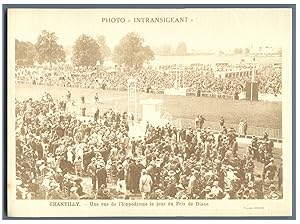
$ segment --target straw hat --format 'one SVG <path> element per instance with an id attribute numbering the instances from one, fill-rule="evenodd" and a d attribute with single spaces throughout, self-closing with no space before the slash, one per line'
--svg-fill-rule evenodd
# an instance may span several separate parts
<path id="1" fill-rule="evenodd" d="M 224 190 L 225 192 L 229 192 L 230 190 L 229 186 L 228 188 L 227 186 Z"/>
<path id="2" fill-rule="evenodd" d="M 279 195 L 275 194 L 271 194 L 271 198 L 272 200 L 276 200 L 279 199 Z"/>
<path id="3" fill-rule="evenodd" d="M 211 189 L 211 187 L 210 186 L 206 186 L 205 189 L 205 191 L 210 191 Z"/>
<path id="4" fill-rule="evenodd" d="M 72 187 L 70 190 L 70 192 L 74 192 L 79 188 L 75 187 Z"/>
<path id="5" fill-rule="evenodd" d="M 178 184 L 177 186 L 176 184 L 176 188 L 183 190 L 184 190 L 184 188 L 182 184 Z"/>
<path id="6" fill-rule="evenodd" d="M 173 176 L 177 173 L 173 170 L 170 170 L 168 173 L 169 176 Z"/>
<path id="7" fill-rule="evenodd" d="M 19 186 L 23 183 L 22 182 L 21 178 L 17 178 L 16 181 L 16 185 Z"/>
<path id="8" fill-rule="evenodd" d="M 211 199 L 215 198 L 215 195 L 211 192 L 207 195 L 207 199 Z"/>
<path id="9" fill-rule="evenodd" d="M 159 193 L 163 191 L 161 189 L 157 189 L 156 191 L 155 189 L 155 193 Z"/>
<path id="10" fill-rule="evenodd" d="M 214 181 L 213 184 L 213 186 L 218 186 L 218 181 Z"/>

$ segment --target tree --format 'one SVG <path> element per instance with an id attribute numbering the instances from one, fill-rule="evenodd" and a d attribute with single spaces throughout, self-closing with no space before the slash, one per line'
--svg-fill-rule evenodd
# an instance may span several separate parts
<path id="1" fill-rule="evenodd" d="M 39 36 L 38 39 L 37 43 L 35 45 L 36 51 L 37 49 L 38 62 L 41 64 L 45 62 L 47 63 L 49 62 L 50 64 L 51 69 L 52 67 L 52 63 L 56 64 L 58 62 L 65 62 L 65 56 L 66 58 L 65 52 L 62 45 L 59 45 L 57 42 L 58 39 L 55 33 L 49 31 L 43 30 Z"/>
<path id="2" fill-rule="evenodd" d="M 101 63 L 103 63 L 103 56 L 100 51 L 100 48 L 96 40 L 90 36 L 83 34 L 78 37 L 78 38 L 75 42 L 73 48 L 72 57 L 72 61 L 75 66 L 95 66 L 98 60 Z"/>
<path id="3" fill-rule="evenodd" d="M 245 54 L 249 54 L 250 52 L 249 48 L 245 48 L 244 52 Z"/>
<path id="4" fill-rule="evenodd" d="M 183 42 L 179 42 L 177 47 L 176 50 L 176 55 L 181 56 L 185 56 L 187 53 L 187 45 Z"/>
<path id="5" fill-rule="evenodd" d="M 99 45 L 99 49 L 101 53 L 103 56 L 103 58 L 107 58 L 107 57 L 111 56 L 111 51 L 109 47 L 107 45 L 105 40 L 105 36 L 101 35 L 102 36 L 98 36 L 97 39 L 97 44 Z"/>
<path id="6" fill-rule="evenodd" d="M 126 35 L 120 40 L 119 44 L 115 47 L 113 55 L 113 59 L 116 63 L 121 64 L 126 64 L 124 65 L 130 68 L 138 68 L 142 67 L 145 61 L 152 60 L 154 59 L 154 54 L 150 47 L 148 46 L 143 46 L 144 42 L 144 39 L 137 34 L 132 32 Z"/>
<path id="7" fill-rule="evenodd" d="M 32 66 L 36 60 L 37 54 L 36 50 L 34 46 L 31 42 L 28 42 L 18 41 L 16 38 L 15 43 L 15 61 L 16 65 L 21 66 Z"/>

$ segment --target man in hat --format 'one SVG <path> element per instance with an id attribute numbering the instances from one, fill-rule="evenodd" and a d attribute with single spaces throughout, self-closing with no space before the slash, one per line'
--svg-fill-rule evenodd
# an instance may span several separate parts
<path id="1" fill-rule="evenodd" d="M 92 145 L 88 148 L 90 149 L 85 150 L 83 156 L 83 163 L 84 171 L 87 172 L 87 168 L 90 163 L 91 163 L 91 159 L 95 156 L 94 149 L 94 145 Z"/>
<path id="2" fill-rule="evenodd" d="M 238 148 L 238 144 L 235 138 L 230 142 L 232 154 L 235 158 L 237 156 Z"/>
<path id="3" fill-rule="evenodd" d="M 199 126 L 201 130 L 203 127 L 204 123 L 206 120 L 202 115 L 199 117 L 199 122 L 200 126 Z"/>
<path id="4" fill-rule="evenodd" d="M 244 169 L 246 173 L 245 176 L 246 174 L 246 180 L 248 177 L 248 181 L 252 180 L 254 169 L 255 165 L 251 157 L 249 156 L 246 161 L 244 168 Z"/>
<path id="5" fill-rule="evenodd" d="M 199 199 L 210 199 L 212 194 L 211 189 L 211 188 L 208 184 L 202 191 L 199 196 Z"/>
<path id="6" fill-rule="evenodd" d="M 97 194 L 95 194 L 95 199 L 104 199 L 104 194 L 105 186 L 103 185 L 99 186 L 98 189 Z"/>
<path id="7" fill-rule="evenodd" d="M 68 172 L 71 172 L 72 171 L 73 163 L 74 159 L 73 161 L 74 154 L 72 150 L 72 148 L 70 145 L 67 149 L 67 154 L 66 152 L 67 158 L 67 168 Z"/>
<path id="8" fill-rule="evenodd" d="M 77 200 L 81 199 L 80 198 L 76 191 L 77 191 L 77 187 L 72 187 L 70 190 L 70 194 L 69 199 Z"/>
<path id="9" fill-rule="evenodd" d="M 200 115 L 196 116 L 195 121 L 195 128 L 200 128 L 200 125 L 199 116 Z"/>
<path id="10" fill-rule="evenodd" d="M 113 199 L 112 193 L 111 195 L 109 188 L 108 190 L 107 188 L 103 190 L 103 198 L 101 199 L 109 200 Z"/>
<path id="11" fill-rule="evenodd" d="M 83 159 L 79 158 L 75 160 L 74 163 L 75 175 L 80 177 L 81 175 L 82 177 L 82 160 Z"/>
<path id="12" fill-rule="evenodd" d="M 99 107 L 97 107 L 97 109 L 95 113 L 94 114 L 94 122 L 98 122 L 99 117 L 100 113 Z"/>
<path id="13" fill-rule="evenodd" d="M 91 177 L 92 181 L 92 190 L 95 191 L 96 189 L 96 159 L 94 156 L 91 160 L 91 162 L 87 167 L 87 172 L 90 177 Z"/>
<path id="14" fill-rule="evenodd" d="M 80 196 L 79 197 L 83 196 L 85 193 L 83 192 L 83 188 L 82 184 L 81 184 L 83 180 L 79 177 L 74 180 L 75 186 L 76 187 L 77 187 L 76 193 Z"/>
<path id="15" fill-rule="evenodd" d="M 51 183 L 50 185 L 50 189 L 48 194 L 47 199 L 52 200 L 63 199 L 63 198 L 60 191 L 59 190 L 59 184 L 55 183 Z"/>
<path id="16" fill-rule="evenodd" d="M 256 174 L 254 180 L 254 189 L 256 193 L 256 197 L 257 199 L 261 199 L 265 198 L 263 196 L 263 181 L 260 174 Z"/>
<path id="17" fill-rule="evenodd" d="M 141 172 L 144 168 L 145 170 L 145 167 L 142 163 L 142 159 L 140 158 L 139 157 L 136 161 L 136 176 L 137 174 L 136 179 L 136 184 L 134 185 L 138 186 L 139 185 L 139 181 L 141 176 Z M 139 190 L 137 189 L 136 189 L 137 191 Z"/>
<path id="18" fill-rule="evenodd" d="M 187 191 L 189 198 L 196 198 L 196 196 L 199 192 L 198 191 L 199 183 L 198 185 L 199 171 L 195 170 L 193 170 L 193 173 L 189 180 Z"/>
<path id="19" fill-rule="evenodd" d="M 174 198 L 177 192 L 176 184 L 175 179 L 171 177 L 169 181 L 168 182 L 166 189 L 165 194 L 167 197 L 168 198 Z"/>
<path id="20" fill-rule="evenodd" d="M 130 162 L 128 166 L 127 175 L 127 187 L 130 192 L 133 193 L 138 191 L 138 187 L 139 180 L 138 182 L 137 178 L 139 175 L 137 174 L 138 170 L 138 168 L 136 164 L 135 163 L 135 159 L 130 159 Z"/>
<path id="21" fill-rule="evenodd" d="M 70 101 L 71 99 L 71 93 L 68 89 L 67 96 L 67 101 Z"/>
<path id="22" fill-rule="evenodd" d="M 142 173 L 141 177 L 140 178 L 139 185 L 139 189 L 142 195 L 143 200 L 144 199 L 147 198 L 151 191 L 152 185 L 153 184 L 151 176 L 147 174 L 147 173 L 146 169 L 143 169 L 141 173 Z"/>
<path id="23" fill-rule="evenodd" d="M 228 200 L 232 198 L 231 195 L 231 188 L 230 187 L 226 187 L 224 190 L 224 195 L 222 199 L 223 200 Z"/>
<path id="24" fill-rule="evenodd" d="M 249 195 L 249 199 L 256 199 L 257 197 L 257 195 L 254 188 L 254 183 L 255 182 L 251 181 L 248 183 Z"/>
<path id="25" fill-rule="evenodd" d="M 131 142 L 132 155 L 133 154 L 134 154 L 136 150 L 137 143 L 134 137 L 132 137 Z"/>
<path id="26" fill-rule="evenodd" d="M 97 92 L 94 97 L 95 103 L 98 103 L 99 99 L 98 94 Z"/>
<path id="27" fill-rule="evenodd" d="M 270 163 L 265 166 L 264 169 L 264 173 L 267 173 L 265 172 L 270 171 L 270 175 L 269 173 L 270 176 L 269 176 L 271 180 L 273 180 L 275 176 L 275 172 L 277 171 L 277 168 L 274 161 L 274 158 L 271 158 L 270 161 Z"/>
<path id="28" fill-rule="evenodd" d="M 70 189 L 72 188 L 73 184 L 73 183 L 69 174 L 65 174 L 64 177 L 63 185 L 63 189 L 64 193 L 68 196 L 70 195 Z"/>
<path id="29" fill-rule="evenodd" d="M 120 163 L 117 167 L 117 187 L 116 189 L 117 193 L 121 193 L 125 194 L 126 192 L 125 176 L 125 172 L 123 167 Z"/>
<path id="30" fill-rule="evenodd" d="M 183 197 L 187 197 L 184 186 L 181 184 L 177 184 L 179 185 L 176 185 L 177 192 L 175 196 L 175 199 L 183 199 Z"/>
<path id="31" fill-rule="evenodd" d="M 56 168 L 57 165 L 55 159 L 54 155 L 51 153 L 49 153 L 47 159 L 47 166 L 53 169 Z"/>
<path id="32" fill-rule="evenodd" d="M 263 137 L 263 141 L 264 140 L 268 141 L 269 140 L 268 135 L 268 134 L 269 133 L 265 132 Z"/>
<path id="33" fill-rule="evenodd" d="M 210 192 L 206 194 L 205 199 L 208 200 L 216 199 L 216 195 L 213 194 L 213 192 Z"/>
<path id="34" fill-rule="evenodd" d="M 59 167 L 56 171 L 55 175 L 55 179 L 58 184 L 59 184 L 60 188 L 60 190 L 63 190 L 63 180 L 64 178 L 62 174 L 62 171 Z"/>
<path id="35" fill-rule="evenodd" d="M 96 176 L 98 185 L 98 189 L 101 185 L 105 185 L 103 186 L 107 187 L 107 172 L 105 168 L 105 164 L 97 164 L 96 167 Z"/>
<path id="36" fill-rule="evenodd" d="M 275 182 L 271 179 L 270 175 L 270 171 L 268 170 L 265 175 L 265 178 L 263 180 L 263 193 L 264 195 L 268 195 L 270 191 L 270 186 Z"/>
<path id="37" fill-rule="evenodd" d="M 276 188 L 274 184 L 271 184 L 269 187 L 270 191 L 269 195 L 266 195 L 265 198 L 268 199 L 276 200 L 280 198 L 280 197 L 276 191 Z"/>
<path id="38" fill-rule="evenodd" d="M 220 130 L 223 130 L 224 125 L 225 121 L 222 115 L 219 121 L 220 126 Z"/>
<path id="39" fill-rule="evenodd" d="M 37 179 L 31 179 L 29 183 L 28 182 L 28 186 L 27 189 L 28 187 L 28 192 L 29 192 L 35 196 L 35 198 L 38 194 L 39 189 L 39 185 L 36 180 Z"/>
<path id="40" fill-rule="evenodd" d="M 162 191 L 162 190 L 157 187 L 153 187 L 153 189 L 151 193 L 150 193 L 148 198 L 151 200 L 155 200 L 162 199 L 163 192 Z"/>
<path id="41" fill-rule="evenodd" d="M 214 181 L 213 184 L 212 189 L 211 187 L 211 192 L 212 192 L 216 199 L 222 199 L 223 195 L 223 191 L 218 185 L 218 181 Z"/>

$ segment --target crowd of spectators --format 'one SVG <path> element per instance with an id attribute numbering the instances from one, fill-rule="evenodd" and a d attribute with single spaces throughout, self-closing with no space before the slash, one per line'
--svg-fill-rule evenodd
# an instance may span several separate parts
<path id="1" fill-rule="evenodd" d="M 77 68 L 70 66 L 58 66 L 54 68 L 41 68 L 35 67 L 31 68 L 17 67 L 15 73 L 17 82 L 24 82 L 39 85 L 51 85 L 67 87 L 96 88 L 123 90 L 127 90 L 127 80 L 131 77 L 137 78 L 137 91 L 143 91 L 150 89 L 158 92 L 162 92 L 167 88 L 174 88 L 174 86 L 183 87 L 187 88 L 187 91 L 194 93 L 199 90 L 206 93 L 231 95 L 245 91 L 246 82 L 251 80 L 251 74 L 246 74 L 236 77 L 230 77 L 224 78 L 215 76 L 216 71 L 220 69 L 213 68 L 209 65 L 204 65 L 198 64 L 196 67 L 188 66 L 179 68 L 173 67 L 166 67 L 156 68 L 150 67 L 132 71 L 125 71 L 119 68 L 102 70 L 93 67 L 89 68 Z M 255 79 L 259 84 L 259 93 L 264 94 L 281 94 L 281 69 L 272 67 L 274 65 L 258 65 Z M 251 66 L 235 65 L 227 65 L 222 67 L 220 71 L 230 71 L 233 69 L 251 68 Z M 176 72 L 177 74 L 177 85 L 176 82 Z"/>
<path id="2" fill-rule="evenodd" d="M 143 134 L 137 137 L 130 137 L 127 114 L 109 110 L 100 115 L 98 109 L 93 119 L 84 119 L 54 102 L 50 95 L 46 94 L 41 100 L 30 99 L 22 101 L 16 100 L 16 169 L 17 199 L 111 199 L 115 198 L 134 199 L 139 196 L 144 199 L 282 199 L 282 162 L 280 158 L 274 158 L 273 151 L 273 144 L 266 135 L 262 138 L 253 137 L 248 149 L 242 152 L 238 142 L 235 130 L 227 127 L 223 117 L 220 120 L 220 131 L 217 135 L 208 128 L 202 128 L 206 118 L 199 116 L 195 122 L 195 127 L 191 127 L 180 129 L 168 124 L 155 127 L 148 123 Z"/>

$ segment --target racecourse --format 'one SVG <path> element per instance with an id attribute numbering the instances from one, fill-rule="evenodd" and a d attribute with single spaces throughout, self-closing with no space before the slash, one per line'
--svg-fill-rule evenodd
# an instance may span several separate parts
<path id="1" fill-rule="evenodd" d="M 241 119 L 246 119 L 249 126 L 255 126 L 267 128 L 281 129 L 282 115 L 282 102 L 270 102 L 254 101 L 223 99 L 208 97 L 182 96 L 169 96 L 161 94 L 145 93 L 137 93 L 138 108 L 137 106 L 139 117 L 142 112 L 142 108 L 139 102 L 140 100 L 152 98 L 163 100 L 162 114 L 168 113 L 177 118 L 193 119 L 199 114 L 205 117 L 207 121 L 216 122 L 223 116 L 226 123 L 234 124 L 238 124 Z M 99 105 L 101 111 L 106 110 L 111 108 L 122 112 L 127 110 L 127 101 L 128 97 L 126 91 L 118 91 L 97 89 L 77 88 L 69 88 L 53 86 L 44 86 L 25 84 L 16 84 L 16 98 L 21 100 L 30 98 L 37 99 L 41 98 L 45 91 L 50 93 L 54 99 L 66 96 L 67 90 L 71 91 L 72 95 L 72 100 L 79 104 L 81 96 L 85 96 L 86 101 L 88 105 L 87 114 L 92 114 L 95 110 L 94 96 L 97 91 L 101 104 Z"/>
<path id="2" fill-rule="evenodd" d="M 183 96 L 168 96 L 160 94 L 156 94 L 138 93 L 137 100 L 152 98 L 163 100 L 163 111 L 172 114 L 173 117 L 177 117 L 194 119 L 196 115 L 201 114 L 209 121 L 218 121 L 221 115 L 224 117 L 226 122 L 235 124 L 239 123 L 241 118 L 246 119 L 249 125 L 256 126 L 274 128 L 281 128 L 281 115 L 282 111 L 280 102 L 264 102 L 236 101 L 225 99 L 221 99 L 205 97 Z M 49 92 L 55 100 L 66 96 L 68 89 L 72 94 L 72 99 L 79 105 L 81 95 L 86 97 L 87 106 L 87 113 L 92 114 L 95 109 L 94 95 L 97 91 L 102 104 L 98 104 L 103 111 L 111 108 L 123 111 L 127 111 L 127 92 L 123 91 L 97 90 L 93 89 L 56 87 L 52 86 L 44 86 L 16 84 L 16 98 L 20 100 L 29 98 L 40 99 L 45 92 Z M 237 138 L 239 145 L 238 153 L 239 157 L 247 153 L 247 148 L 251 141 L 250 139 L 242 138 Z M 273 155 L 277 167 L 279 166 L 279 162 L 282 155 L 282 143 L 274 143 Z M 92 183 L 90 178 L 84 176 L 82 184 L 85 192 L 90 192 Z M 263 169 L 263 164 L 254 160 L 255 168 L 255 173 L 262 173 Z M 109 183 L 108 186 L 114 197 L 122 199 L 123 195 L 117 195 L 115 191 L 116 186 Z M 141 194 L 131 194 L 129 198 L 136 199 L 141 199 Z M 278 193 L 282 195 L 282 189 L 278 189 Z M 138 110 L 141 115 L 141 107 L 139 104 Z M 275 183 L 277 183 L 277 177 L 275 177 Z"/>

